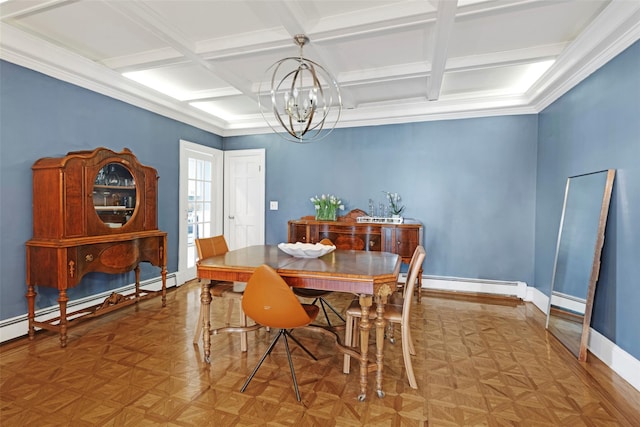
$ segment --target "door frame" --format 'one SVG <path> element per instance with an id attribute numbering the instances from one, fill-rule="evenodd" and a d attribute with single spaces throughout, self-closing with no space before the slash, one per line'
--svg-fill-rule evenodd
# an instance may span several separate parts
<path id="1" fill-rule="evenodd" d="M 223 230 L 224 170 L 224 154 L 222 150 L 180 139 L 179 174 L 178 220 L 178 270 L 176 276 L 178 286 L 196 277 L 195 268 L 188 268 L 187 264 L 188 256 L 187 252 L 188 248 L 187 216 L 188 212 L 188 166 L 189 153 L 197 153 L 212 158 L 212 182 L 215 184 L 212 189 L 212 201 L 215 207 L 212 211 L 212 235 L 222 234 Z"/>

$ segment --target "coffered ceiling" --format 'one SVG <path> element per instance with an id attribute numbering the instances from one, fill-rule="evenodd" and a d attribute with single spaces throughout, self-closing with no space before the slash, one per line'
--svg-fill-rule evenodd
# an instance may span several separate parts
<path id="1" fill-rule="evenodd" d="M 270 132 L 257 106 L 259 82 L 268 80 L 264 72 L 277 60 L 299 54 L 292 37 L 302 32 L 310 38 L 303 55 L 330 70 L 340 85 L 343 107 L 338 127 L 346 127 L 496 115 L 537 113 L 640 37 L 640 1 L 636 0 L 306 0 L 86 0 L 8 0 L 0 3 L 0 58 L 224 136 Z"/>

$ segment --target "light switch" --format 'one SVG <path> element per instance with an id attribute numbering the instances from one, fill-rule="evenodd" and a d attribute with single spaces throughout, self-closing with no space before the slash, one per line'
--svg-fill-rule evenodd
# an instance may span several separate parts
<path id="1" fill-rule="evenodd" d="M 270 210 L 278 210 L 278 201 L 270 201 Z"/>

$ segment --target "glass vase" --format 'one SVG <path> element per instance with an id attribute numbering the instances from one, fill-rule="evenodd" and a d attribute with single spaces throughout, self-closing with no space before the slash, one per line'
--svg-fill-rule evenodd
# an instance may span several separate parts
<path id="1" fill-rule="evenodd" d="M 316 220 L 321 220 L 334 221 L 337 219 L 336 216 L 336 208 L 331 206 L 321 206 L 320 208 L 316 210 Z"/>

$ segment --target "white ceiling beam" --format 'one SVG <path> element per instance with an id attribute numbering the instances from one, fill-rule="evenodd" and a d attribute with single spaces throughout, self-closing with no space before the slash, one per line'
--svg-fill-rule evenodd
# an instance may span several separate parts
<path id="1" fill-rule="evenodd" d="M 433 101 L 439 98 L 448 55 L 450 37 L 453 29 L 457 7 L 457 0 L 441 0 L 438 4 L 436 23 L 433 33 L 433 37 L 431 41 L 427 58 L 432 58 L 431 65 L 431 74 L 427 81 L 427 99 Z"/>

